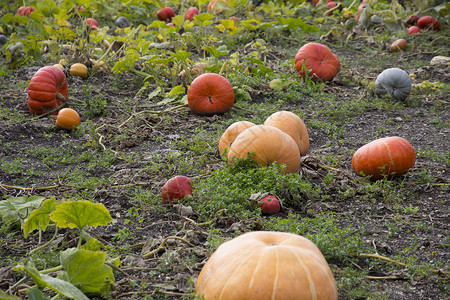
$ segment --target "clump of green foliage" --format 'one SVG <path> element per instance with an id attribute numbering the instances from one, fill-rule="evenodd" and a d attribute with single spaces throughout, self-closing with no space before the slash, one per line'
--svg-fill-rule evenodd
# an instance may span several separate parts
<path id="1" fill-rule="evenodd" d="M 315 185 L 297 173 L 293 174 L 288 174 L 284 173 L 284 167 L 274 164 L 264 167 L 258 166 L 252 158 L 237 158 L 233 163 L 215 171 L 206 179 L 196 183 L 194 191 L 194 197 L 188 202 L 202 217 L 211 218 L 218 211 L 225 208 L 229 214 L 241 218 L 249 218 L 259 216 L 261 213 L 256 203 L 249 200 L 251 194 L 262 192 L 269 192 L 280 196 L 284 201 L 284 205 L 291 206 L 298 206 L 303 205 L 308 201 L 319 200 L 321 191 L 320 186 Z"/>

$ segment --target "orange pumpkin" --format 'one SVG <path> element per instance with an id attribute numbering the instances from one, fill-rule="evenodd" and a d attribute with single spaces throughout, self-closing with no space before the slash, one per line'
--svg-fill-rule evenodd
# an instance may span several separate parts
<path id="1" fill-rule="evenodd" d="M 238 135 L 244 130 L 250 127 L 255 126 L 255 124 L 247 121 L 239 121 L 230 125 L 225 131 L 222 135 L 219 141 L 219 154 L 223 154 L 226 149 L 229 150 L 229 148 L 232 144 Z"/>
<path id="2" fill-rule="evenodd" d="M 194 114 L 203 115 L 209 115 L 222 114 L 229 111 L 234 104 L 235 97 L 233 88 L 230 82 L 223 76 L 213 73 L 204 73 L 193 80 L 188 90 L 188 94 L 187 95 L 189 108 Z"/>
<path id="3" fill-rule="evenodd" d="M 255 152 L 254 160 L 259 164 L 266 167 L 269 163 L 286 164 L 285 173 L 294 173 L 298 171 L 301 160 L 299 149 L 295 141 L 287 134 L 275 127 L 262 125 L 256 125 L 243 130 L 236 138 L 229 149 L 228 158 L 228 162 L 232 164 L 235 157 L 246 158 L 248 157 L 248 153 Z"/>
<path id="4" fill-rule="evenodd" d="M 61 106 L 64 102 L 68 102 L 68 85 L 66 77 L 63 71 L 53 66 L 47 66 L 38 70 L 32 77 L 28 86 L 28 101 L 30 113 L 39 115 L 54 110 L 51 114 L 56 114 L 59 112 L 55 109 Z"/>
<path id="5" fill-rule="evenodd" d="M 227 0 L 211 0 L 208 5 L 207 8 L 209 11 L 221 12 L 228 4 L 227 5 Z"/>
<path id="6" fill-rule="evenodd" d="M 78 113 L 74 110 L 70 108 L 64 108 L 59 111 L 55 124 L 55 125 L 62 128 L 72 130 L 79 126 L 80 122 L 80 117 Z"/>
<path id="7" fill-rule="evenodd" d="M 280 111 L 275 113 L 268 117 L 263 125 L 276 127 L 292 137 L 297 144 L 301 155 L 306 155 L 309 149 L 309 135 L 306 127 L 303 121 L 295 114 L 291 112 L 287 111 Z"/>
<path id="8" fill-rule="evenodd" d="M 213 299 L 232 300 L 249 299 L 262 300 L 275 299 L 279 300 L 302 299 L 310 299 L 333 300 L 337 299 L 337 289 L 334 277 L 325 258 L 315 244 L 302 236 L 283 232 L 256 231 L 244 234 L 222 244 L 217 249 L 208 260 L 202 269 L 197 279 L 195 292 L 206 300 Z"/>
<path id="9" fill-rule="evenodd" d="M 415 165 L 415 161 L 416 157 L 414 149 L 410 143 L 404 138 L 394 136 L 375 140 L 359 148 L 354 154 L 352 158 L 352 167 L 355 173 L 361 176 L 371 176 L 370 180 L 378 180 L 385 177 L 390 178 L 404 174 Z"/>
<path id="10" fill-rule="evenodd" d="M 407 45 L 407 41 L 404 39 L 397 39 L 392 43 L 390 47 L 392 52 L 393 51 L 405 50 Z"/>
<path id="11" fill-rule="evenodd" d="M 299 49 L 295 57 L 295 66 L 299 74 L 303 77 L 309 76 L 313 81 L 331 81 L 336 76 L 340 69 L 340 64 L 339 60 L 335 54 L 331 52 L 329 48 L 319 43 L 307 43 Z"/>

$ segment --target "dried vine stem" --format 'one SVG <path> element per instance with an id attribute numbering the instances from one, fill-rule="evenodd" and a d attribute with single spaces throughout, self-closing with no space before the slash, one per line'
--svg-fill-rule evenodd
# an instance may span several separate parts
<path id="1" fill-rule="evenodd" d="M 114 128 L 119 129 L 125 125 L 135 117 L 145 113 L 150 114 L 159 115 L 170 112 L 182 109 L 182 108 L 187 107 L 187 104 L 183 104 L 168 108 L 164 110 L 160 111 L 145 110 L 135 113 L 131 114 L 126 120 L 119 125 L 118 126 L 106 124 L 104 124 L 96 128 L 95 131 L 99 137 L 98 143 L 102 146 L 103 150 L 106 151 L 107 149 L 105 145 L 104 145 L 102 141 L 104 137 L 103 135 L 99 133 L 99 130 L 107 126 Z M 118 155 L 118 152 L 114 150 L 110 149 L 115 155 Z"/>
<path id="2" fill-rule="evenodd" d="M 62 94 L 58 92 L 56 92 L 56 98 L 63 102 L 58 106 L 42 114 L 37 116 L 38 117 L 33 118 L 32 121 L 39 119 L 40 119 L 49 115 L 56 111 L 58 111 L 62 108 L 67 105 L 68 102 Z"/>
<path id="3" fill-rule="evenodd" d="M 59 183 L 61 184 L 56 185 L 40 187 L 35 187 L 29 188 L 31 187 L 10 186 L 11 185 L 0 184 L 0 187 L 12 189 L 23 190 L 23 191 L 42 190 L 47 190 L 62 187 L 77 187 L 73 185 L 63 184 Z"/>
<path id="4" fill-rule="evenodd" d="M 389 258 L 384 256 L 382 256 L 377 253 L 372 254 L 368 253 L 361 253 L 357 255 L 360 257 L 375 258 L 389 262 L 405 268 L 408 268 L 408 266 L 404 263 Z M 450 272 L 437 269 L 434 269 L 430 271 L 433 272 L 431 273 L 446 275 L 450 275 Z M 378 278 L 379 279 L 382 277 Z"/>
<path id="5" fill-rule="evenodd" d="M 165 248 L 164 247 L 166 243 L 169 239 L 174 239 L 179 240 L 192 247 L 198 248 L 199 249 L 203 249 L 199 247 L 194 245 L 188 241 L 183 238 L 175 236 L 168 236 L 170 237 L 166 237 L 159 246 L 155 249 L 151 251 L 144 254 L 143 257 L 144 258 L 146 259 L 152 256 L 157 253 L 161 250 Z"/>
<path id="6" fill-rule="evenodd" d="M 133 276 L 127 273 L 118 267 L 113 264 L 112 264 L 109 262 L 105 262 L 105 265 L 111 266 L 110 267 L 126 276 L 128 278 L 132 280 L 134 280 L 144 282 L 152 282 L 151 280 L 143 279 Z"/>

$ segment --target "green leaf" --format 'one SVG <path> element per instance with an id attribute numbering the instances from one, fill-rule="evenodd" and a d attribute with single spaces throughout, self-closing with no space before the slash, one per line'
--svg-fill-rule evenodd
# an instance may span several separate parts
<path id="1" fill-rule="evenodd" d="M 61 274 L 62 278 L 66 278 L 70 282 L 76 286 L 80 287 L 80 289 L 87 293 L 99 293 L 103 295 L 109 292 L 114 285 L 114 275 L 111 267 L 105 265 L 106 253 L 99 251 L 93 251 L 81 249 L 71 248 L 62 252 L 60 257 L 62 265 L 65 271 Z"/>
<path id="2" fill-rule="evenodd" d="M 109 212 L 103 204 L 99 203 L 95 203 L 85 200 L 78 200 L 80 201 L 65 202 L 58 204 L 55 209 L 51 214 L 50 217 L 52 221 L 56 222 L 58 227 L 63 228 L 67 227 L 72 228 L 77 227 L 81 230 L 86 226 L 101 226 L 106 225 L 113 220 L 112 219 Z"/>
<path id="3" fill-rule="evenodd" d="M 45 231 L 50 221 L 50 217 L 49 215 L 55 208 L 54 201 L 55 203 L 55 199 L 53 196 L 52 198 L 45 200 L 40 208 L 33 211 L 23 225 L 24 236 L 27 237 L 31 232 L 40 228 Z"/>
<path id="4" fill-rule="evenodd" d="M 49 298 L 44 296 L 41 290 L 37 288 L 29 288 L 27 292 L 29 300 L 47 300 L 51 298 Z"/>
<path id="5" fill-rule="evenodd" d="M 212 14 L 208 13 L 203 13 L 205 14 L 201 14 L 194 16 L 193 21 L 194 24 L 200 26 L 200 27 L 204 27 L 208 26 L 212 24 L 212 21 L 211 21 L 214 17 Z"/>
<path id="6" fill-rule="evenodd" d="M 96 239 L 95 238 L 91 238 L 88 242 L 80 247 L 81 249 L 93 251 L 98 251 L 105 248 L 105 246 L 100 242 Z"/>
<path id="7" fill-rule="evenodd" d="M 79 289 L 69 282 L 43 274 L 40 274 L 38 270 L 34 267 L 20 265 L 13 268 L 14 271 L 18 271 L 21 270 L 27 272 L 28 274 L 33 280 L 40 289 L 48 288 L 66 297 L 71 299 L 84 300 L 89 300 Z"/>
<path id="8" fill-rule="evenodd" d="M 311 25 L 305 23 L 299 18 L 286 18 L 278 17 L 277 19 L 280 24 L 285 26 L 287 29 L 292 30 L 298 28 L 302 29 L 305 33 L 318 32 L 320 32 L 320 30 L 317 26 Z"/>
<path id="9" fill-rule="evenodd" d="M 7 294 L 7 293 L 1 290 L 0 291 L 0 299 L 9 300 L 21 300 L 22 298 Z"/>
<path id="10" fill-rule="evenodd" d="M 181 61 L 185 62 L 192 53 L 182 50 L 180 50 L 175 53 L 170 53 L 168 54 L 176 58 Z"/>
<path id="11" fill-rule="evenodd" d="M 208 52 L 214 56 L 216 58 L 220 57 L 221 56 L 227 55 L 229 52 L 229 51 L 226 46 L 227 45 L 223 45 L 217 48 L 211 46 L 203 47 L 202 49 Z"/>
<path id="12" fill-rule="evenodd" d="M 28 213 L 29 213 L 29 209 L 33 209 L 39 207 L 42 202 L 45 198 L 40 196 L 33 196 L 29 197 L 18 197 L 10 198 L 6 200 L 0 201 L 0 218 L 8 225 L 27 217 Z"/>

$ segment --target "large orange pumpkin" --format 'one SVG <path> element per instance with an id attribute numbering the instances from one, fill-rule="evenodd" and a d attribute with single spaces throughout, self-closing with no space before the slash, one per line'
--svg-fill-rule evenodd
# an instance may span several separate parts
<path id="1" fill-rule="evenodd" d="M 51 114 L 57 114 L 58 112 L 55 108 L 62 107 L 64 102 L 68 102 L 68 85 L 66 77 L 63 71 L 53 66 L 47 66 L 38 70 L 33 76 L 28 86 L 28 101 L 30 113 L 39 115 L 54 110 Z"/>
<path id="2" fill-rule="evenodd" d="M 228 155 L 228 162 L 232 164 L 235 157 L 246 158 L 250 152 L 255 152 L 254 160 L 259 164 L 266 167 L 269 163 L 286 164 L 285 173 L 294 173 L 298 171 L 301 161 L 300 153 L 296 142 L 287 134 L 275 127 L 262 125 L 256 125 L 246 129 L 239 134 L 231 145 Z"/>
<path id="3" fill-rule="evenodd" d="M 269 116 L 264 123 L 264 125 L 276 127 L 291 136 L 297 144 L 301 155 L 306 155 L 309 149 L 309 135 L 306 127 L 303 121 L 295 114 L 291 112 L 287 111 L 278 111 Z"/>
<path id="4" fill-rule="evenodd" d="M 196 293 L 205 299 L 239 300 L 243 299 L 256 300 L 277 299 L 281 300 L 304 299 L 337 300 L 337 287 L 332 273 L 327 262 L 316 245 L 304 237 L 289 233 L 280 232 L 258 231 L 244 234 L 224 243 L 215 251 L 201 270 L 196 283 Z"/>
<path id="5" fill-rule="evenodd" d="M 194 114 L 203 115 L 212 115 L 225 113 L 231 109 L 234 104 L 235 97 L 233 88 L 230 82 L 224 77 L 218 74 L 212 73 L 204 73 L 193 80 L 188 90 L 187 98 L 189 107 Z"/>
<path id="6" fill-rule="evenodd" d="M 369 176 L 373 180 L 378 180 L 385 177 L 390 178 L 404 174 L 415 165 L 416 156 L 413 146 L 404 138 L 394 136 L 375 140 L 359 148 L 354 154 L 352 160 L 352 167 L 355 173 L 361 176 Z"/>
<path id="7" fill-rule="evenodd" d="M 254 123 L 246 121 L 239 121 L 230 125 L 225 131 L 222 135 L 219 141 L 219 154 L 223 154 L 226 149 L 229 150 L 229 148 L 239 134 L 244 130 L 255 125 Z M 227 155 L 228 157 L 228 152 Z"/>
<path id="8" fill-rule="evenodd" d="M 331 81 L 336 76 L 340 69 L 340 62 L 336 55 L 326 46 L 319 43 L 307 43 L 299 49 L 295 57 L 295 66 L 299 74 L 303 77 L 309 76 L 313 81 Z"/>

